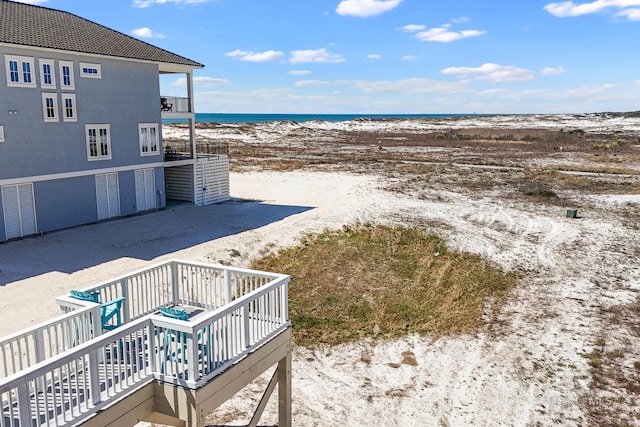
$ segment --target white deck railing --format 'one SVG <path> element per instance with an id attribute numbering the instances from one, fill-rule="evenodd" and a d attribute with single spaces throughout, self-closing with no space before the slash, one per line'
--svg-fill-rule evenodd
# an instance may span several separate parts
<path id="1" fill-rule="evenodd" d="M 27 337 L 35 336 L 60 337 L 58 341 L 47 341 L 45 348 L 60 348 L 64 351 L 47 353 L 46 359 L 34 356 L 5 370 L 8 375 L 0 381 L 0 426 L 53 425 L 76 424 L 126 393 L 155 379 L 196 389 L 289 326 L 287 299 L 289 276 L 205 264 L 170 261 L 84 290 L 99 290 L 103 301 L 124 295 L 129 321 L 119 328 L 95 337 L 93 319 L 100 319 L 98 305 L 61 296 L 58 301 L 65 310 L 74 310 L 52 321 L 14 335 L 0 342 L 38 341 Z M 185 322 L 153 314 L 164 305 L 186 305 L 203 308 L 204 312 Z M 22 344 L 30 352 L 40 356 L 42 344 Z M 22 349 L 13 344 L 13 359 L 17 359 Z M 58 335 L 47 332 L 54 323 L 60 331 Z"/>

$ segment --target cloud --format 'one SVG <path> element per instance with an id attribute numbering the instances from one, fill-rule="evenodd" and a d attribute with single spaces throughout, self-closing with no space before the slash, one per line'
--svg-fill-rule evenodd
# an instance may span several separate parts
<path id="1" fill-rule="evenodd" d="M 447 82 L 440 82 L 432 79 L 416 78 L 410 78 L 393 81 L 357 81 L 353 84 L 358 88 L 368 93 L 381 92 L 386 93 L 397 92 L 410 94 L 415 93 L 444 92 L 449 93 L 458 93 L 466 91 L 466 83 L 469 81 Z"/>
<path id="2" fill-rule="evenodd" d="M 224 85 L 230 82 L 228 79 L 199 76 L 193 78 L 193 82 L 194 86 L 199 87 L 211 87 Z M 170 86 L 186 86 L 187 82 L 186 76 L 175 80 Z"/>
<path id="3" fill-rule="evenodd" d="M 143 27 L 141 28 L 135 29 L 131 31 L 132 34 L 137 37 L 142 38 L 166 38 L 163 34 L 155 32 L 149 28 L 147 27 Z"/>
<path id="4" fill-rule="evenodd" d="M 288 74 L 300 76 L 307 75 L 311 73 L 311 71 L 307 70 L 292 70 L 288 72 L 290 73 Z"/>
<path id="5" fill-rule="evenodd" d="M 449 25 L 443 25 L 445 26 L 430 29 L 426 31 L 421 31 L 416 34 L 416 38 L 421 41 L 425 41 L 442 42 L 446 43 L 470 37 L 474 37 L 482 35 L 486 33 L 486 31 L 470 30 L 465 30 L 458 32 L 448 30 Z"/>
<path id="6" fill-rule="evenodd" d="M 344 58 L 340 55 L 329 52 L 323 48 L 322 49 L 312 50 L 300 50 L 292 51 L 290 61 L 292 63 L 335 63 L 344 62 Z"/>
<path id="7" fill-rule="evenodd" d="M 401 58 L 404 61 L 411 61 L 415 59 L 416 57 L 413 55 L 406 55 Z"/>
<path id="8" fill-rule="evenodd" d="M 348 82 L 343 80 L 332 81 L 310 80 L 305 80 L 301 81 L 298 81 L 294 84 L 299 87 L 315 87 L 324 86 L 343 85 L 348 84 Z"/>
<path id="9" fill-rule="evenodd" d="M 503 66 L 492 63 L 486 63 L 479 67 L 450 67 L 441 71 L 441 74 L 448 75 L 477 76 L 473 79 L 496 82 L 512 82 L 530 80 L 534 78 L 534 73 L 529 70 L 512 66 Z"/>
<path id="10" fill-rule="evenodd" d="M 250 62 L 266 62 L 280 59 L 285 56 L 283 52 L 270 50 L 263 52 L 253 52 L 238 50 L 234 50 L 236 51 L 226 53 L 225 56 L 232 57 L 232 58 Z"/>
<path id="11" fill-rule="evenodd" d="M 404 32 L 416 32 L 424 30 L 426 27 L 425 25 L 411 24 L 401 27 Z"/>
<path id="12" fill-rule="evenodd" d="M 380 59 L 381 57 L 381 55 L 379 54 L 369 54 L 365 56 L 369 59 Z"/>
<path id="13" fill-rule="evenodd" d="M 337 7 L 336 13 L 343 16 L 354 16 L 364 18 L 377 15 L 391 10 L 395 8 L 400 4 L 402 0 L 342 0 Z"/>
<path id="14" fill-rule="evenodd" d="M 572 1 L 566 1 L 547 4 L 544 9 L 551 14 L 557 17 L 572 17 L 601 12 L 612 8 L 623 9 L 640 5 L 640 0 L 597 0 L 587 3 L 575 3 Z M 625 12 L 623 10 L 619 15 Z M 631 16 L 635 13 L 631 12 Z"/>
<path id="15" fill-rule="evenodd" d="M 628 20 L 633 21 L 640 21 L 640 9 L 636 8 L 632 8 L 621 11 L 615 16 L 619 16 L 626 17 Z"/>
<path id="16" fill-rule="evenodd" d="M 195 4 L 206 3 L 212 0 L 133 0 L 132 7 L 145 8 L 155 4 L 160 4 L 175 3 L 176 5 L 189 4 Z"/>
<path id="17" fill-rule="evenodd" d="M 560 67 L 546 67 L 541 70 L 541 74 L 546 76 L 550 75 L 554 75 L 561 74 L 565 73 L 565 69 L 563 67 L 559 66 Z"/>

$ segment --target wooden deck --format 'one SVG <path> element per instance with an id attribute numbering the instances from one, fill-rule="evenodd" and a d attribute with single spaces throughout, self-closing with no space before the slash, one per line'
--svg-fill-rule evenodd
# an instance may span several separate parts
<path id="1" fill-rule="evenodd" d="M 122 425 L 122 405 L 141 389 L 148 393 L 150 383 L 172 388 L 175 402 L 149 405 L 134 405 L 125 413 L 139 420 L 155 407 L 166 407 L 166 415 L 184 419 L 189 426 L 201 426 L 204 407 L 211 408 L 211 399 L 195 400 L 186 396 L 202 395 L 202 390 L 212 393 L 211 384 L 222 385 L 217 379 L 222 376 L 242 378 L 226 386 L 235 389 L 247 378 L 241 370 L 235 375 L 237 365 L 257 358 L 272 361 L 270 366 L 252 367 L 252 372 L 263 372 L 275 363 L 282 366 L 277 383 L 291 383 L 282 373 L 290 362 L 290 324 L 287 312 L 287 294 L 288 276 L 237 269 L 224 271 L 226 267 L 172 261 L 84 290 L 125 298 L 125 324 L 105 334 L 93 319 L 98 319 L 95 303 L 61 297 L 57 300 L 69 313 L 47 323 L 0 340 L 5 377 L 0 380 L 1 427 L 38 426 L 43 425 L 64 426 L 85 423 L 92 425 Z M 159 307 L 167 304 L 190 307 L 192 317 L 187 321 L 171 319 L 156 314 Z M 290 420 L 290 398 L 287 411 L 283 405 L 283 421 Z M 273 386 L 264 394 L 269 399 Z M 282 390 L 290 395 L 290 386 Z M 108 412 L 114 414 L 109 422 Z"/>

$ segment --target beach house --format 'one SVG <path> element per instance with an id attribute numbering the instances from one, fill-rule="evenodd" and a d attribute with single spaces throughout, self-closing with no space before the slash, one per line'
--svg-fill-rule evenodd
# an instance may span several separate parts
<path id="1" fill-rule="evenodd" d="M 228 151 L 224 144 L 199 144 L 196 140 L 193 89 L 193 71 L 205 67 L 199 63 L 67 12 L 5 0 L 0 0 L 0 216 L 0 241 L 21 237 L 166 207 L 167 200 L 178 200 L 203 205 L 229 199 Z M 189 127 L 189 141 L 162 141 L 162 119 L 177 119 Z M 177 74 L 186 81 L 183 96 L 165 96 L 160 93 L 160 74 Z"/>

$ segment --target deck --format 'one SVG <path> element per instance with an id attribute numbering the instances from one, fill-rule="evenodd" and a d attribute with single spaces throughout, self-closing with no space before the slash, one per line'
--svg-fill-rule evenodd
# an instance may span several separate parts
<path id="1" fill-rule="evenodd" d="M 100 320 L 99 304 L 62 296 L 56 300 L 66 313 L 57 318 L 0 340 L 0 378 L 1 427 L 53 425 L 60 426 L 83 424 L 98 416 L 102 417 L 101 424 L 106 425 L 108 408 L 150 385 L 175 388 L 173 393 L 180 402 L 165 402 L 167 415 L 181 417 L 188 411 L 187 425 L 202 425 L 202 415 L 192 415 L 213 408 L 211 399 L 200 399 L 184 410 L 184 396 L 206 389 L 208 396 L 212 394 L 211 387 L 222 374 L 240 378 L 243 373 L 233 374 L 235 366 L 268 351 L 256 359 L 263 359 L 277 353 L 277 359 L 268 359 L 282 367 L 274 376 L 286 385 L 291 380 L 282 375 L 290 363 L 290 327 L 287 304 L 288 276 L 270 273 L 174 260 L 81 290 L 100 293 L 100 302 L 123 297 L 122 326 L 103 332 Z M 159 309 L 166 306 L 183 307 L 192 313 L 187 321 L 168 318 L 159 314 Z M 290 399 L 282 408 L 281 423 L 290 424 Z M 226 383 L 232 390 L 244 385 L 242 380 Z M 161 405 L 157 403 L 144 406 L 148 412 Z M 269 399 L 273 386 L 263 398 Z M 123 421 L 113 417 L 113 425 Z M 133 419 L 146 414 L 135 413 Z M 290 387 L 285 387 L 284 392 L 290 394 Z"/>

